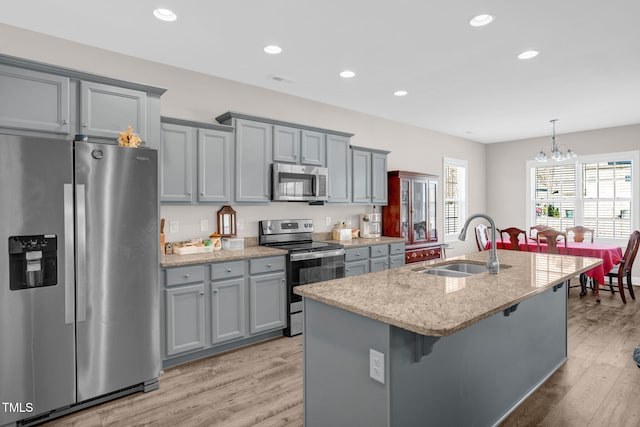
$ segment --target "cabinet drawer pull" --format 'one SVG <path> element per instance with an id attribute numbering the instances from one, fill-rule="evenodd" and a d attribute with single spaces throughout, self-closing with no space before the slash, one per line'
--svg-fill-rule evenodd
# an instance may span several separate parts
<path id="1" fill-rule="evenodd" d="M 377 253 L 381 253 L 384 251 L 380 249 L 376 250 L 379 252 Z"/>
<path id="2" fill-rule="evenodd" d="M 218 290 L 216 289 L 212 292 L 215 294 L 219 293 L 218 292 Z"/>
<path id="3" fill-rule="evenodd" d="M 267 268 L 271 268 L 272 266 L 272 264 L 267 264 L 266 266 Z"/>
<path id="4" fill-rule="evenodd" d="M 81 124 L 82 128 L 87 128 L 88 127 L 87 123 L 83 123 Z"/>
<path id="5" fill-rule="evenodd" d="M 228 273 L 232 272 L 232 270 L 233 269 L 229 268 L 227 270 Z"/>
<path id="6" fill-rule="evenodd" d="M 357 258 L 358 257 L 362 255 L 360 253 L 356 253 Z"/>
<path id="7" fill-rule="evenodd" d="M 188 274 L 184 274 L 184 278 L 187 279 L 191 276 Z"/>

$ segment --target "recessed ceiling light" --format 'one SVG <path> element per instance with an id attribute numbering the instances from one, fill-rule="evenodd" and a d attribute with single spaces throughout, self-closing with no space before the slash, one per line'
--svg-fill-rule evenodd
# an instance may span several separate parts
<path id="1" fill-rule="evenodd" d="M 493 21 L 495 17 L 489 14 L 481 14 L 474 17 L 469 21 L 469 25 L 473 26 L 474 27 L 479 27 L 487 25 Z"/>
<path id="2" fill-rule="evenodd" d="M 408 93 L 407 91 L 403 90 L 400 90 L 396 91 L 392 94 L 398 97 L 406 96 Z"/>
<path id="3" fill-rule="evenodd" d="M 538 51 L 532 50 L 528 50 L 530 51 L 525 51 L 519 54 L 518 57 L 520 59 L 530 59 L 536 57 L 539 53 Z"/>
<path id="4" fill-rule="evenodd" d="M 269 45 L 265 47 L 264 48 L 264 52 L 270 54 L 278 54 L 282 52 L 282 48 L 276 45 Z"/>
<path id="5" fill-rule="evenodd" d="M 172 11 L 167 9 L 159 8 L 153 11 L 154 16 L 159 19 L 165 21 L 170 21 L 168 22 L 174 21 L 177 19 L 177 15 Z"/>
<path id="6" fill-rule="evenodd" d="M 351 78 L 355 76 L 355 72 L 348 70 L 347 70 L 340 72 L 340 74 L 339 75 L 344 78 Z"/>

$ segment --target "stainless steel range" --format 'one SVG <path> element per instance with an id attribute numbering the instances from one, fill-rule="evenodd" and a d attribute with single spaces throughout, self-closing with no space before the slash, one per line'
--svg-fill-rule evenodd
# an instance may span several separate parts
<path id="1" fill-rule="evenodd" d="M 292 292 L 294 287 L 307 284 L 344 277 L 344 250 L 342 245 L 312 240 L 313 224 L 312 219 L 298 219 L 294 220 L 279 220 L 259 221 L 259 244 L 286 250 L 288 251 L 287 260 L 287 297 L 288 325 L 284 335 L 293 336 L 302 334 L 303 316 L 302 298 Z"/>

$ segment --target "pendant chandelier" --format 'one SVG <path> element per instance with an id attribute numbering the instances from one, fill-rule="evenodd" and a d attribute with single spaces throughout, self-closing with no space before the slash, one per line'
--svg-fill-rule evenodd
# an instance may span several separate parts
<path id="1" fill-rule="evenodd" d="M 558 119 L 549 120 L 551 121 L 553 127 L 552 144 L 552 148 L 550 154 L 551 160 L 556 161 L 567 160 L 578 156 L 569 148 L 565 154 L 560 150 L 558 145 L 556 141 L 555 124 L 558 120 Z M 540 162 L 544 162 L 548 161 L 547 155 L 542 149 L 533 159 Z"/>

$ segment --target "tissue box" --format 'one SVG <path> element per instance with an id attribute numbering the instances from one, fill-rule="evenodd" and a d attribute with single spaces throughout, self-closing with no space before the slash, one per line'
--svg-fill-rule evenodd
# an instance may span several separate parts
<path id="1" fill-rule="evenodd" d="M 341 228 L 339 229 L 333 229 L 333 240 L 351 240 L 352 236 L 352 229 L 348 228 Z"/>
<path id="2" fill-rule="evenodd" d="M 244 248 L 244 238 L 222 238 L 222 249 L 225 250 L 243 250 Z"/>

